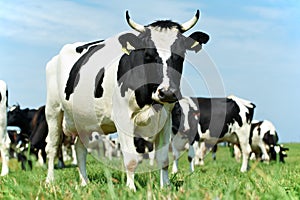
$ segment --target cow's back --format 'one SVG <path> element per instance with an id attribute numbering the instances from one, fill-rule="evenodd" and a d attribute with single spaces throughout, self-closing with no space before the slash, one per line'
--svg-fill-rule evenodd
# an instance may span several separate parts
<path id="1" fill-rule="evenodd" d="M 116 78 L 118 63 L 119 59 L 123 53 L 116 36 L 103 42 L 98 43 L 86 48 L 82 48 L 87 43 L 77 43 L 65 45 L 57 56 L 54 57 L 47 65 L 47 85 L 48 89 L 47 100 L 47 105 L 55 105 L 64 111 L 63 124 L 63 129 L 66 134 L 75 134 L 78 132 L 91 133 L 94 131 L 108 133 L 117 131 L 112 121 L 112 96 L 116 89 L 117 82 Z M 77 50 L 81 48 L 81 52 Z"/>
<path id="2" fill-rule="evenodd" d="M 229 126 L 230 124 L 234 124 L 236 121 L 239 125 L 240 124 L 242 123 L 242 119 L 239 115 L 240 110 L 238 106 L 232 99 L 224 98 L 197 98 L 200 110 L 200 120 L 201 132 L 204 133 L 209 129 L 210 131 L 210 135 L 213 137 L 221 138 L 222 137 L 229 131 Z"/>

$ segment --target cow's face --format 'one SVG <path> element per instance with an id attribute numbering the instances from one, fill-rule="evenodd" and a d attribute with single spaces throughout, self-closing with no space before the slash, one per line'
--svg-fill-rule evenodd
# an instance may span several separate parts
<path id="1" fill-rule="evenodd" d="M 187 135 L 190 140 L 194 139 L 197 133 L 197 129 L 200 118 L 200 111 L 198 105 L 190 98 L 183 98 L 177 102 L 174 107 L 172 111 L 172 130 L 175 135 L 178 132 L 183 133 L 181 134 Z"/>
<path id="2" fill-rule="evenodd" d="M 199 12 L 187 23 L 182 25 L 168 20 L 166 21 L 158 21 L 146 26 L 139 25 L 132 21 L 127 12 L 127 21 L 132 28 L 140 32 L 139 36 L 130 33 L 120 36 L 119 41 L 129 56 L 122 59 L 127 60 L 126 67 L 131 66 L 125 71 L 127 72 L 139 66 L 143 68 L 139 70 L 135 70 L 138 75 L 131 74 L 130 78 L 140 77 L 145 84 L 133 89 L 136 90 L 142 89 L 138 94 L 144 93 L 145 103 L 151 103 L 152 100 L 161 103 L 172 103 L 181 98 L 180 89 L 180 83 L 183 66 L 184 57 L 186 50 L 193 50 L 197 52 L 201 49 L 201 45 L 207 42 L 209 38 L 207 34 L 200 32 L 195 32 L 188 38 L 182 35 L 182 33 L 191 28 L 197 21 L 199 17 Z"/>

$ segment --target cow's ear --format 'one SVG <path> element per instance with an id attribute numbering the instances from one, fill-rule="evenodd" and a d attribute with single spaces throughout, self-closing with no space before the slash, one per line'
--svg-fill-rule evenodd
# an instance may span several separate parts
<path id="1" fill-rule="evenodd" d="M 122 46 L 122 51 L 128 55 L 129 55 L 131 51 L 137 49 L 142 48 L 142 44 L 143 44 L 142 40 L 135 35 L 131 33 L 127 33 L 120 36 L 119 37 L 119 41 Z"/>
<path id="2" fill-rule="evenodd" d="M 202 46 L 202 44 L 206 44 L 207 43 L 209 39 L 209 35 L 205 34 L 207 33 L 199 32 L 194 32 L 188 38 L 187 37 L 185 42 L 186 46 L 187 51 L 188 50 L 192 50 L 196 52 L 196 53 L 201 50 Z"/>

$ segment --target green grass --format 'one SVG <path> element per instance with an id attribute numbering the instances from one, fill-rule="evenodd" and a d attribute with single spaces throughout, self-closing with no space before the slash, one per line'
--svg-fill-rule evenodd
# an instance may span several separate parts
<path id="1" fill-rule="evenodd" d="M 55 170 L 55 175 L 56 179 L 55 184 L 46 186 L 44 182 L 47 172 L 46 168 L 40 167 L 36 167 L 31 171 L 22 171 L 18 163 L 14 160 L 10 160 L 11 172 L 7 177 L 0 177 L 0 199 L 186 199 L 283 199 L 300 199 L 300 144 L 286 144 L 285 146 L 290 148 L 285 164 L 277 163 L 274 162 L 269 164 L 252 162 L 250 171 L 246 173 L 239 173 L 240 165 L 230 155 L 229 149 L 224 147 L 220 147 L 217 153 L 217 161 L 212 161 L 211 156 L 207 155 L 205 166 L 196 166 L 194 174 L 189 172 L 186 152 L 181 158 L 179 162 L 180 172 L 175 175 L 169 175 L 172 185 L 166 188 L 160 189 L 159 184 L 159 172 L 138 173 L 135 178 L 137 189 L 136 193 L 129 190 L 126 186 L 126 178 L 125 173 L 110 168 L 95 159 L 91 156 L 88 156 L 87 170 L 90 181 L 89 185 L 85 187 L 80 187 L 78 173 L 76 168 L 72 167 L 60 170 Z"/>

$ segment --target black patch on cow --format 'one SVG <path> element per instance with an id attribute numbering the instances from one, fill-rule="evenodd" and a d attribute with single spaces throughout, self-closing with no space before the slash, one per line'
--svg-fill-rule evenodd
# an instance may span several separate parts
<path id="1" fill-rule="evenodd" d="M 8 90 L 6 90 L 6 107 L 8 107 Z"/>
<path id="2" fill-rule="evenodd" d="M 252 107 L 250 107 L 246 106 L 248 110 L 248 112 L 246 114 L 246 120 L 249 124 L 253 119 L 254 113 L 255 106 L 256 108 L 255 104 L 251 103 Z"/>
<path id="3" fill-rule="evenodd" d="M 80 73 L 79 73 L 82 66 L 86 64 L 91 56 L 97 51 L 105 46 L 104 44 L 99 44 L 101 45 L 96 45 L 89 48 L 87 52 L 82 55 L 73 66 L 70 72 L 65 89 L 66 96 L 66 100 L 69 100 L 70 96 L 74 91 L 79 81 L 80 77 Z"/>
<path id="4" fill-rule="evenodd" d="M 125 35 L 119 38 L 120 42 L 123 43 L 127 40 L 134 40 L 129 43 L 137 45 L 135 40 L 140 41 L 141 44 L 136 47 L 136 50 L 131 51 L 129 55 L 125 54 L 120 58 L 117 74 L 118 85 L 121 86 L 121 96 L 124 97 L 125 93 L 129 89 L 133 90 L 135 93 L 137 103 L 140 108 L 153 103 L 152 97 L 152 93 L 155 92 L 158 86 L 163 80 L 163 72 L 162 61 L 154 45 L 153 41 L 149 40 L 151 36 L 149 31 L 140 34 L 136 39 L 131 35 Z"/>
<path id="5" fill-rule="evenodd" d="M 2 94 L 0 92 L 0 104 L 2 100 Z"/>
<path id="6" fill-rule="evenodd" d="M 276 135 L 272 135 L 271 136 L 270 131 L 267 131 L 264 135 L 263 140 L 266 144 L 275 146 L 277 144 L 278 140 L 277 133 Z"/>
<path id="7" fill-rule="evenodd" d="M 153 151 L 153 144 L 150 142 L 145 140 L 145 139 L 138 137 L 134 137 L 134 144 L 136 148 L 136 151 L 139 153 L 145 153 L 146 147 L 147 147 L 149 152 Z"/>
<path id="8" fill-rule="evenodd" d="M 201 133 L 205 133 L 209 128 L 211 137 L 222 138 L 229 130 L 229 125 L 234 123 L 234 121 L 238 123 L 241 128 L 242 124 L 242 119 L 240 115 L 239 116 L 240 109 L 237 103 L 231 99 L 227 98 L 197 98 L 200 109 L 200 117 Z"/>
<path id="9" fill-rule="evenodd" d="M 94 94 L 95 98 L 101 98 L 103 94 L 103 89 L 102 85 L 104 76 L 105 69 L 103 68 L 101 68 L 96 77 L 95 82 L 95 89 Z"/>
<path id="10" fill-rule="evenodd" d="M 91 46 L 104 41 L 105 40 L 100 40 L 92 42 L 91 42 L 83 45 L 76 48 L 76 52 L 78 53 L 82 53 L 83 50 L 89 48 Z"/>
<path id="11" fill-rule="evenodd" d="M 176 102 L 174 106 L 171 115 L 172 113 L 172 131 L 175 136 L 178 133 L 180 125 L 181 125 L 182 111 L 182 109 L 179 103 L 180 102 Z"/>

